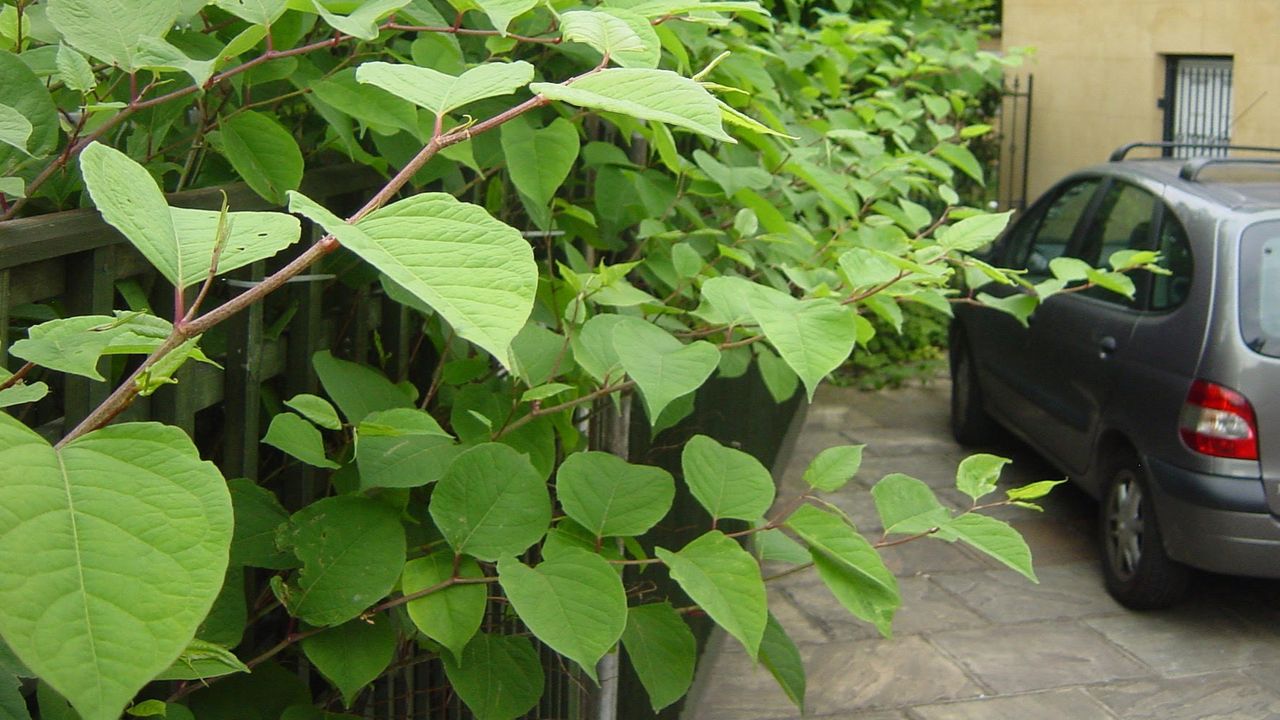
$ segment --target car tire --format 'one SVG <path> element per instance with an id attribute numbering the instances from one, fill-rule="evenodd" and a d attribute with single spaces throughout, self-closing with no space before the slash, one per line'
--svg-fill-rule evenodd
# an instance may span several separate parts
<path id="1" fill-rule="evenodd" d="M 1189 584 L 1191 569 L 1170 558 L 1165 551 L 1146 474 L 1136 455 L 1128 450 L 1114 454 L 1109 460 L 1105 471 L 1106 483 L 1099 518 L 1103 573 L 1107 591 L 1123 606 L 1136 610 L 1165 609 L 1175 604 L 1184 596 Z"/>
<path id="2" fill-rule="evenodd" d="M 998 437 L 998 427 L 984 408 L 982 394 L 972 356 L 963 335 L 957 334 L 952 338 L 951 359 L 951 369 L 952 383 L 951 387 L 950 426 L 954 439 L 962 445 L 989 445 Z"/>

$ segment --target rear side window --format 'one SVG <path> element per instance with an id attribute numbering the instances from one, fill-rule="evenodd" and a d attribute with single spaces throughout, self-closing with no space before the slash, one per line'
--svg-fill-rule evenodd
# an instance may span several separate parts
<path id="1" fill-rule="evenodd" d="M 1273 357 L 1280 357 L 1280 220 L 1254 224 L 1244 232 L 1241 243 L 1240 274 L 1241 325 L 1246 344 L 1256 352 Z"/>
<path id="2" fill-rule="evenodd" d="M 1192 278 L 1193 263 L 1192 254 L 1187 234 L 1179 220 L 1166 208 L 1160 226 L 1160 233 L 1156 246 L 1161 258 L 1160 265 L 1171 272 L 1167 275 L 1151 274 L 1151 291 L 1149 307 L 1153 310 L 1168 310 L 1180 305 L 1189 295 Z"/>

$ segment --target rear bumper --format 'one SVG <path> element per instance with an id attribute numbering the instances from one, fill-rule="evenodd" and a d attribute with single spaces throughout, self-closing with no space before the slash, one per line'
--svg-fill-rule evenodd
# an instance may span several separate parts
<path id="1" fill-rule="evenodd" d="M 1228 574 L 1280 579 L 1280 519 L 1269 512 L 1262 480 L 1220 476 L 1189 471 L 1148 458 L 1148 466 L 1153 482 L 1153 496 L 1167 553 L 1175 560 L 1200 569 Z"/>

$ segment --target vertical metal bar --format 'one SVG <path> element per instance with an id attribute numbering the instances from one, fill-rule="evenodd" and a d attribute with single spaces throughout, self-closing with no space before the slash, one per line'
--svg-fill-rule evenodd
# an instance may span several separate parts
<path id="1" fill-rule="evenodd" d="M 110 314 L 113 306 L 114 296 L 114 250 L 106 246 L 67 257 L 67 302 L 69 313 L 77 315 Z M 68 428 L 75 425 L 108 396 L 110 391 L 109 384 L 69 375 L 65 379 L 64 403 L 65 419 Z"/>
<path id="2" fill-rule="evenodd" d="M 7 368 L 10 325 L 11 321 L 10 313 L 11 301 L 10 270 L 4 268 L 0 273 L 0 368 Z"/>
<path id="3" fill-rule="evenodd" d="M 264 340 L 264 303 L 256 303 L 227 322 L 227 355 L 225 363 L 223 404 L 225 423 L 224 470 L 229 477 L 239 476 L 256 480 L 259 475 L 260 404 L 262 347 Z M 265 273 L 265 263 L 260 261 L 236 275 L 250 281 L 260 281 Z"/>
<path id="4" fill-rule="evenodd" d="M 1178 104 L 1180 100 L 1177 85 L 1178 59 L 1167 55 L 1165 73 L 1164 106 L 1164 113 L 1162 121 L 1162 141 L 1171 142 L 1175 140 L 1175 127 L 1174 120 L 1176 116 Z M 1161 156 L 1168 157 L 1173 154 L 1172 148 L 1163 148 Z"/>
<path id="5" fill-rule="evenodd" d="M 1019 200 L 1019 209 L 1026 209 L 1027 201 L 1029 177 L 1029 154 L 1032 130 L 1032 120 L 1033 116 L 1032 109 L 1034 81 L 1034 74 L 1028 74 L 1028 79 L 1026 95 L 1026 103 L 1024 133 L 1024 145 L 1021 187 L 1021 196 Z"/>
<path id="6" fill-rule="evenodd" d="M 1008 140 L 1009 146 L 1007 175 L 1008 175 L 1007 199 L 1005 207 L 1012 207 L 1014 193 L 1015 171 L 1017 165 L 1018 143 L 1017 139 L 1018 123 L 1018 106 L 1021 101 L 1020 88 L 1020 77 L 1015 75 L 1013 81 L 1013 87 L 1012 94 L 1009 98 L 1012 112 L 1009 122 Z"/>

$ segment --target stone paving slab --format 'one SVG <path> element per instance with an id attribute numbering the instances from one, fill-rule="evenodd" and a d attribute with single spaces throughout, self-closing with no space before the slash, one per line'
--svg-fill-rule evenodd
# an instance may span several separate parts
<path id="1" fill-rule="evenodd" d="M 911 712 L 911 716 L 920 720 L 1026 720 L 1030 718 L 1053 718 L 1057 720 L 1101 720 L 1118 717 L 1080 687 L 1019 695 L 984 698 L 980 700 L 916 707 Z"/>
<path id="2" fill-rule="evenodd" d="M 1172 679 L 1155 678 L 1123 683 L 1113 683 L 1088 691 L 1117 715 L 1132 720 L 1255 720 L 1280 717 L 1280 695 L 1241 673 L 1215 673 L 1204 675 Z"/>

